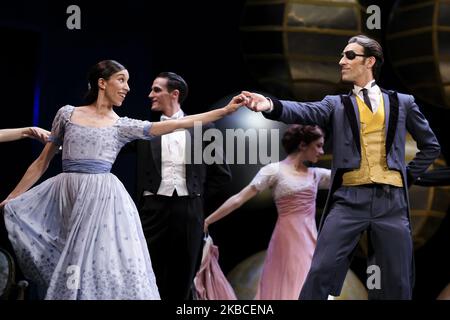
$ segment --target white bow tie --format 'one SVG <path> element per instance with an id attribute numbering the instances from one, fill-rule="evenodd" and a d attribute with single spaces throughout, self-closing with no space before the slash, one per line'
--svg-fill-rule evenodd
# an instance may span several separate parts
<path id="1" fill-rule="evenodd" d="M 164 115 L 161 115 L 160 120 L 161 121 L 171 120 L 175 120 L 176 118 L 169 117 Z"/>
<path id="2" fill-rule="evenodd" d="M 163 114 L 161 115 L 160 120 L 161 121 L 171 120 L 175 120 L 179 119 L 183 117 L 183 113 L 182 112 L 178 112 L 174 114 L 170 117 Z"/>

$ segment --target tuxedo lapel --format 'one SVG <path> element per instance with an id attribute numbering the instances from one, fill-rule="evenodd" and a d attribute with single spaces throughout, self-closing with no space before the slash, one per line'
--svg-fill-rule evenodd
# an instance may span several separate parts
<path id="1" fill-rule="evenodd" d="M 360 123 L 361 125 L 360 118 L 360 114 L 358 105 L 356 100 L 356 96 L 352 94 L 351 96 L 350 94 L 350 99 L 352 103 L 352 108 L 356 118 L 357 131 L 359 134 L 360 130 Z"/>
<path id="2" fill-rule="evenodd" d="M 345 112 L 350 124 L 353 136 L 354 142 L 357 147 L 358 152 L 361 154 L 360 133 L 360 128 L 359 113 L 356 101 L 354 96 L 345 95 L 341 95 L 341 99 L 344 106 Z"/>
<path id="3" fill-rule="evenodd" d="M 150 140 L 149 148 L 152 150 L 150 150 L 155 166 L 155 167 L 161 177 L 161 136 L 157 136 Z"/>
<path id="4" fill-rule="evenodd" d="M 386 143 L 386 156 L 388 155 L 394 139 L 396 132 L 397 125 L 399 112 L 399 106 L 398 97 L 396 93 L 392 91 L 393 92 L 388 92 L 382 89 L 385 108 L 385 113 Z"/>
<path id="5" fill-rule="evenodd" d="M 389 130 L 389 124 L 391 120 L 390 118 L 389 118 L 391 114 L 390 109 L 390 103 L 388 94 L 382 92 L 382 96 L 383 100 L 385 117 L 385 132 L 386 146 L 387 144 L 387 138 Z"/>

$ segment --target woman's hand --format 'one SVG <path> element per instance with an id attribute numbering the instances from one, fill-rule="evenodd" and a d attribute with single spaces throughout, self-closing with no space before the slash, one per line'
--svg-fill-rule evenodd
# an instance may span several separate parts
<path id="1" fill-rule="evenodd" d="M 0 210 L 3 210 L 4 206 L 11 200 L 12 200 L 11 198 L 7 198 L 1 202 L 0 205 Z"/>
<path id="2" fill-rule="evenodd" d="M 38 127 L 30 127 L 22 134 L 26 137 L 29 137 L 38 140 L 44 144 L 46 144 L 51 133 L 48 131 Z"/>
<path id="3" fill-rule="evenodd" d="M 224 107 L 226 111 L 227 114 L 229 114 L 233 113 L 243 106 L 246 106 L 250 101 L 249 97 L 248 97 L 242 93 L 238 95 L 233 97 L 231 101 Z"/>

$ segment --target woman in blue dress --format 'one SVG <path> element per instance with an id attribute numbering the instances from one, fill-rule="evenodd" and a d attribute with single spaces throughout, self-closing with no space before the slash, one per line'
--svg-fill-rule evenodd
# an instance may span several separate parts
<path id="1" fill-rule="evenodd" d="M 87 105 L 79 107 L 67 105 L 59 109 L 53 122 L 50 140 L 38 158 L 30 166 L 17 186 L 0 206 L 4 208 L 5 221 L 9 237 L 24 275 L 37 285 L 39 297 L 47 299 L 159 299 L 159 293 L 157 288 L 149 254 L 136 207 L 123 185 L 110 171 L 118 153 L 125 144 L 136 139 L 149 139 L 153 136 L 165 134 L 180 128 L 192 127 L 195 121 L 211 122 L 237 110 L 246 99 L 242 94 L 234 97 L 226 107 L 176 120 L 154 123 L 118 116 L 113 110 L 113 106 L 120 106 L 128 93 L 128 71 L 116 61 L 104 60 L 95 65 L 89 74 L 90 91 L 87 96 Z M 28 191 L 44 173 L 61 145 L 62 151 L 63 172 L 47 180 Z"/>

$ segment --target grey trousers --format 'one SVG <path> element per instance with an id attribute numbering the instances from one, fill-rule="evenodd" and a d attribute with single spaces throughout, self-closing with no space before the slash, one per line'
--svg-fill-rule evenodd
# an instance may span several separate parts
<path id="1" fill-rule="evenodd" d="M 386 185 L 376 184 L 372 185 L 354 186 L 348 187 L 342 186 L 335 191 L 331 208 L 325 220 L 318 239 L 310 270 L 301 292 L 299 299 L 315 300 L 320 299 L 326 300 L 329 295 L 339 296 L 355 249 L 363 231 L 367 230 L 373 252 L 369 259 L 368 264 L 378 267 L 380 279 L 378 288 L 368 288 L 369 299 L 411 299 L 414 273 L 413 258 L 413 248 L 409 220 L 407 216 L 407 205 L 404 189 Z"/>

